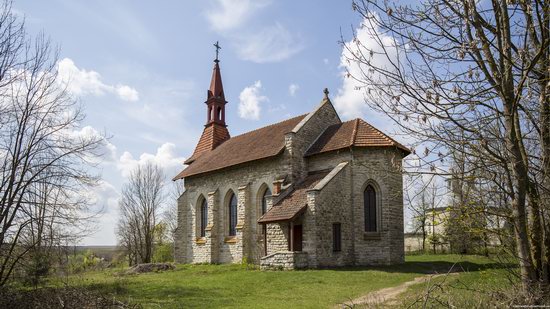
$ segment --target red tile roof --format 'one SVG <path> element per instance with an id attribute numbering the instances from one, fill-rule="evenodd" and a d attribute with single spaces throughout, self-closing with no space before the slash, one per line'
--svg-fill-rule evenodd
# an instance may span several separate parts
<path id="1" fill-rule="evenodd" d="M 291 220 L 297 217 L 307 206 L 307 191 L 314 188 L 331 170 L 318 172 L 310 174 L 300 183 L 295 186 L 292 192 L 291 192 L 276 204 L 271 207 L 269 211 L 262 216 L 258 221 L 260 223 L 265 223 Z"/>
<path id="2" fill-rule="evenodd" d="M 229 133 L 226 127 L 217 123 L 210 123 L 205 127 L 198 143 L 192 156 L 183 163 L 189 164 L 194 161 L 201 155 L 214 149 L 221 144 L 226 141 L 230 139 Z"/>
<path id="3" fill-rule="evenodd" d="M 327 128 L 315 142 L 306 152 L 305 156 L 309 156 L 330 151 L 346 148 L 353 146 L 362 147 L 396 147 L 402 150 L 407 154 L 409 154 L 410 150 L 385 134 L 368 123 L 361 119 L 357 118 L 357 119 L 338 124 L 333 125 Z"/>
<path id="4" fill-rule="evenodd" d="M 266 158 L 274 156 L 280 153 L 284 148 L 284 135 L 292 130 L 306 115 L 302 115 L 278 123 L 255 130 L 233 137 L 229 139 L 211 151 L 204 153 L 197 157 L 195 161 L 172 179 L 175 180 L 203 173 L 214 171 L 238 164 Z"/>

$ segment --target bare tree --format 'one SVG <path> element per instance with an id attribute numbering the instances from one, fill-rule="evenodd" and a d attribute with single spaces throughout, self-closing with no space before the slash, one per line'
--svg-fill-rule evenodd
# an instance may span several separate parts
<path id="1" fill-rule="evenodd" d="M 363 36 L 355 35 L 351 42 L 343 42 L 347 58 L 357 69 L 348 72 L 348 76 L 356 81 L 358 90 L 363 92 L 367 103 L 374 109 L 390 116 L 405 133 L 416 138 L 415 152 L 420 163 L 414 167 L 416 172 L 452 176 L 452 165 L 448 164 L 449 154 L 460 151 L 470 163 L 465 174 L 469 177 L 473 170 L 481 169 L 486 172 L 478 174 L 500 188 L 506 195 L 510 208 L 524 291 L 528 292 L 536 283 L 549 284 L 550 236 L 549 218 L 550 136 L 550 97 L 549 93 L 550 55 L 550 5 L 544 1 L 500 1 L 482 2 L 471 0 L 427 0 L 415 5 L 403 5 L 388 1 L 362 0 L 353 2 L 353 7 L 363 18 L 359 31 Z"/>
<path id="2" fill-rule="evenodd" d="M 130 264 L 147 263 L 151 262 L 153 255 L 155 235 L 155 228 L 158 222 L 158 217 L 165 198 L 164 191 L 164 183 L 165 177 L 160 167 L 152 163 L 145 163 L 147 164 L 137 166 L 131 173 L 127 182 L 122 189 L 122 194 L 120 202 L 120 215 L 117 232 L 121 245 L 126 248 Z"/>
<path id="3" fill-rule="evenodd" d="M 80 134 L 78 130 L 84 116 L 78 104 L 67 92 L 57 73 L 57 57 L 49 42 L 42 34 L 32 41 L 25 33 L 23 23 L 12 14 L 10 2 L 5 1 L 0 6 L 0 286 L 6 284 L 16 266 L 23 262 L 25 257 L 38 248 L 52 246 L 70 238 L 78 238 L 87 222 L 88 204 L 79 197 L 97 181 L 97 177 L 91 174 L 90 168 L 101 153 L 101 147 L 104 140 L 101 136 Z"/>
<path id="4" fill-rule="evenodd" d="M 173 201 L 168 205 L 164 211 L 162 216 L 162 220 L 166 223 L 169 235 L 168 236 L 170 242 L 174 243 L 175 239 L 175 235 L 177 230 L 178 206 L 177 201 L 183 192 L 185 187 L 178 181 L 172 182 L 168 200 Z"/>

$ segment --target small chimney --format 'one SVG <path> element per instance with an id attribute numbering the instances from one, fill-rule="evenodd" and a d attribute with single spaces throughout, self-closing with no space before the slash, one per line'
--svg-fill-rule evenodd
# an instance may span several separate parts
<path id="1" fill-rule="evenodd" d="M 276 196 L 280 194 L 281 192 L 282 185 L 284 181 L 285 180 L 275 180 L 273 183 L 273 191 L 272 195 Z"/>

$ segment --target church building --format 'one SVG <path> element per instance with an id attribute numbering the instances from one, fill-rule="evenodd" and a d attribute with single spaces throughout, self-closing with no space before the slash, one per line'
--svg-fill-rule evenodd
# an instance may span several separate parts
<path id="1" fill-rule="evenodd" d="M 410 153 L 407 148 L 360 118 L 342 122 L 332 103 L 327 89 L 319 105 L 310 112 L 236 136 L 231 137 L 225 119 L 227 102 L 224 95 L 219 61 L 216 57 L 206 101 L 206 122 L 204 130 L 192 155 L 184 162 L 187 166 L 173 180 L 184 179 L 185 192 L 178 198 L 178 224 L 175 243 L 176 263 L 238 263 L 245 262 L 259 264 L 262 269 L 290 269 L 403 263 L 404 257 L 402 159 Z"/>

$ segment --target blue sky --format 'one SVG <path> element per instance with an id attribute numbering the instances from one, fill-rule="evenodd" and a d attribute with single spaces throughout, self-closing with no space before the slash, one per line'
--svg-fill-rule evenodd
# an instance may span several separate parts
<path id="1" fill-rule="evenodd" d="M 161 164 L 170 178 L 180 171 L 183 159 L 191 154 L 202 131 L 206 115 L 204 102 L 211 75 L 214 56 L 213 42 L 220 41 L 220 62 L 226 98 L 226 121 L 232 136 L 312 110 L 323 97 L 323 89 L 327 86 L 343 120 L 361 117 L 388 133 L 393 132 L 390 123 L 381 116 L 370 113 L 362 101 L 362 93 L 353 90 L 353 83 L 343 77 L 345 63 L 341 63 L 342 50 L 338 43 L 341 31 L 349 39 L 352 30 L 362 20 L 352 11 L 350 1 L 285 1 L 263 0 L 155 1 L 91 1 L 63 0 L 41 1 L 20 0 L 14 3 L 15 13 L 25 17 L 28 31 L 33 35 L 42 31 L 60 46 L 59 69 L 62 77 L 70 82 L 70 90 L 83 104 L 87 117 L 84 124 L 91 135 L 102 131 L 111 137 L 105 151 L 105 162 L 100 165 L 104 181 L 94 190 L 93 199 L 105 212 L 98 220 L 98 232 L 82 241 L 88 245 L 112 245 L 116 243 L 114 229 L 116 221 L 118 192 L 129 170 L 141 162 L 150 160 Z"/>

